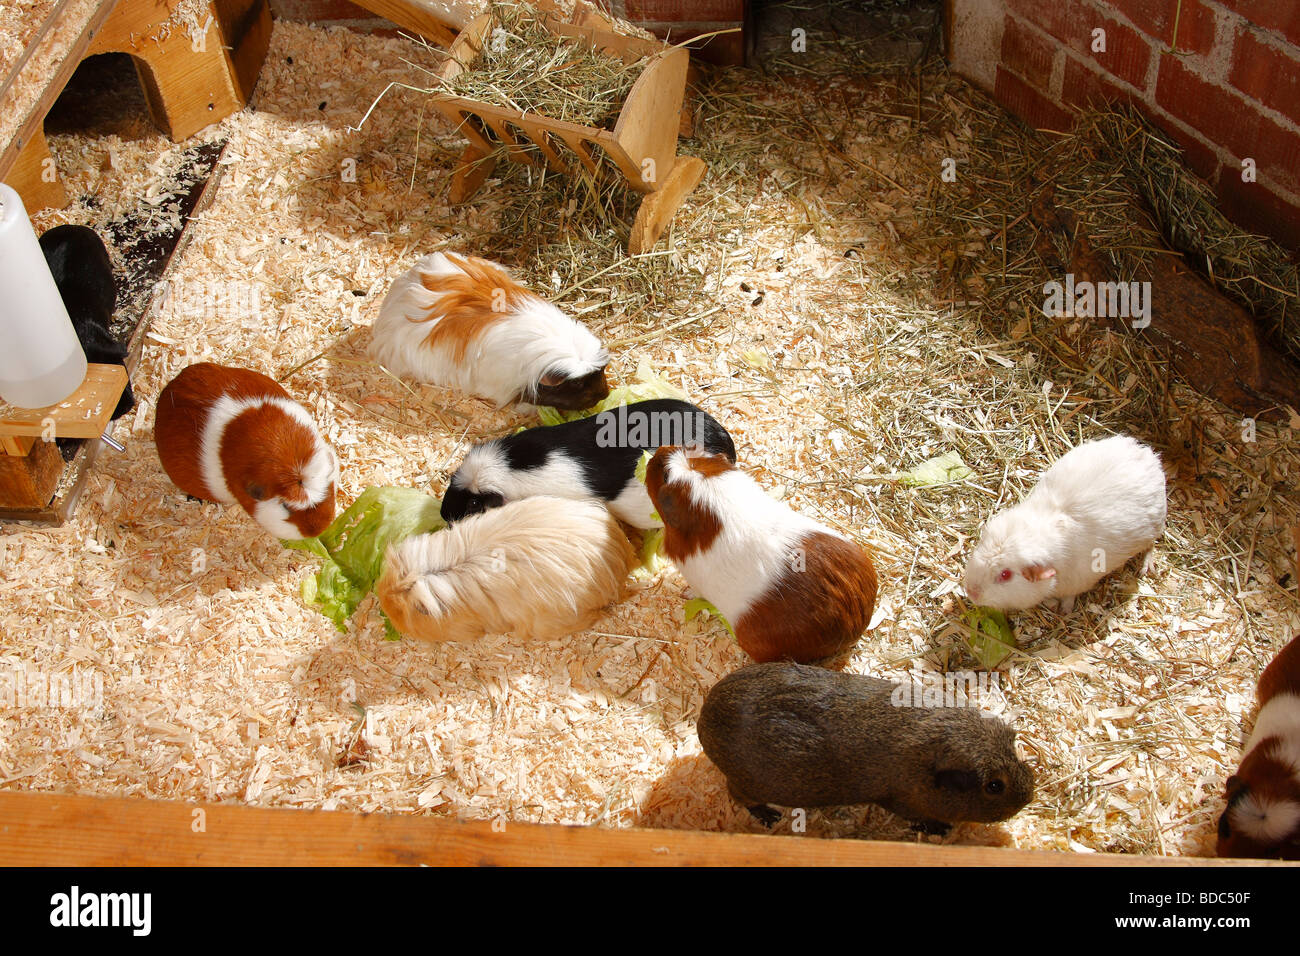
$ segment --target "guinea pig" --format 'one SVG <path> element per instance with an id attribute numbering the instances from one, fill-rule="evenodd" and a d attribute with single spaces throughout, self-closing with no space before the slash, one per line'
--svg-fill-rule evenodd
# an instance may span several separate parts
<path id="1" fill-rule="evenodd" d="M 394 374 L 457 389 L 495 402 L 499 406 L 516 403 L 577 410 L 592 406 L 610 393 L 604 372 L 610 357 L 597 338 L 584 326 L 512 279 L 503 267 L 481 258 L 441 253 L 427 255 L 393 283 L 372 329 L 371 356 Z"/>
<path id="2" fill-rule="evenodd" d="M 1075 598 L 1139 553 L 1150 552 L 1164 530 L 1167 506 L 1164 474 L 1158 454 L 1129 436 L 1118 436 L 1080 444 L 1055 462 L 1021 503 L 990 517 L 967 565 L 963 586 L 973 602 L 1002 610 L 1026 609 L 1054 597 L 1064 613 L 1072 610 Z M 1148 554 L 1142 571 L 1149 571 L 1153 555 Z"/>
<path id="3" fill-rule="evenodd" d="M 709 691 L 698 719 L 698 734 L 706 756 L 725 774 L 733 798 L 769 827 L 779 816 L 769 805 L 801 808 L 875 803 L 903 817 L 931 826 L 967 821 L 992 822 L 1007 819 L 1027 804 L 1033 793 L 1033 771 L 1015 755 L 1014 731 L 1001 721 L 966 706 L 925 707 L 900 704 L 899 685 L 883 680 L 790 663 L 769 663 L 743 667 L 724 678 Z M 901 699 L 922 700 L 919 693 Z"/>
<path id="4" fill-rule="evenodd" d="M 638 528 L 660 527 L 644 484 L 634 476 L 643 452 L 665 445 L 698 445 L 735 462 L 736 454 L 732 438 L 718 422 L 697 406 L 674 399 L 658 399 L 635 403 L 570 422 L 534 428 L 474 445 L 451 478 L 440 511 L 445 521 L 452 522 L 514 500 L 537 495 L 552 495 L 568 498 L 596 498 L 605 501 L 618 518 Z"/>
<path id="5" fill-rule="evenodd" d="M 1224 857 L 1300 860 L 1300 635 L 1290 641 L 1264 671 L 1258 684 L 1258 710 L 1252 733 L 1246 743 L 1240 768 L 1226 782 L 1227 805 L 1218 822 L 1217 854 Z"/>
<path id="6" fill-rule="evenodd" d="M 402 634 L 430 641 L 459 641 L 508 632 L 545 641 L 588 628 L 600 615 L 602 609 L 620 597 L 635 557 L 630 543 L 604 503 L 542 496 L 524 499 L 467 519 L 436 532 L 412 536 L 389 548 L 376 590 L 382 609 Z"/>
<path id="7" fill-rule="evenodd" d="M 110 257 L 100 237 L 91 228 L 75 225 L 60 225 L 46 231 L 38 240 L 88 362 L 102 364 L 125 364 L 128 348 L 111 334 L 110 327 L 116 307 L 117 289 Z M 116 420 L 134 407 L 135 400 L 129 380 L 110 418 Z"/>
<path id="8" fill-rule="evenodd" d="M 759 485 L 724 456 L 666 445 L 658 450 L 646 468 L 648 496 L 664 522 L 664 551 L 696 592 L 715 605 L 732 626 L 740 646 L 756 661 L 792 660 L 804 663 L 828 657 L 854 645 L 869 623 L 877 596 L 877 578 L 870 556 L 861 547 L 823 525 L 770 498 Z"/>
<path id="9" fill-rule="evenodd" d="M 178 488 L 193 497 L 230 504 L 237 502 L 261 525 L 279 538 L 292 540 L 320 535 L 333 521 L 338 470 L 336 454 L 322 438 L 309 414 L 275 381 L 258 372 L 203 362 L 184 368 L 161 392 L 156 408 L 155 441 L 163 468 Z"/>

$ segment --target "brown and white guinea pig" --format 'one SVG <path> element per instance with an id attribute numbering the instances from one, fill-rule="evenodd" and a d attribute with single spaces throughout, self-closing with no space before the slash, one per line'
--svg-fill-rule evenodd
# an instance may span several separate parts
<path id="1" fill-rule="evenodd" d="M 1258 710 L 1252 732 L 1246 743 L 1240 768 L 1226 782 L 1227 805 L 1218 822 L 1217 854 L 1224 857 L 1300 860 L 1300 635 L 1292 639 L 1265 669 L 1259 681 L 1257 694 Z M 1297 529 L 1297 545 L 1300 549 L 1300 529 Z"/>
<path id="2" fill-rule="evenodd" d="M 512 633 L 545 641 L 588 628 L 606 606 L 620 597 L 635 557 L 631 544 L 603 502 L 541 496 L 517 501 L 467 518 L 440 531 L 413 536 L 389 548 L 376 590 L 382 608 L 400 633 L 429 641 L 473 640 L 487 634 Z"/>
<path id="3" fill-rule="evenodd" d="M 981 605 L 1006 610 L 1025 609 L 1055 598 L 1063 612 L 1071 611 L 1076 597 L 1092 588 L 1107 574 L 1119 568 L 1136 555 L 1150 551 L 1164 530 L 1167 506 L 1165 477 L 1158 454 L 1129 436 L 1118 436 L 1079 444 L 1056 461 L 1022 502 L 989 518 L 965 571 L 964 588 L 971 599 Z"/>
<path id="4" fill-rule="evenodd" d="M 179 489 L 199 499 L 240 504 L 262 527 L 283 540 L 318 536 L 334 519 L 338 465 L 334 451 L 326 444 L 310 416 L 277 382 L 258 372 L 204 362 L 186 367 L 161 391 L 156 408 L 155 441 L 163 468 Z"/>
<path id="5" fill-rule="evenodd" d="M 993 822 L 1010 817 L 1029 802 L 1033 792 L 1033 771 L 1015 755 L 1014 731 L 1001 721 L 966 706 L 932 707 L 906 705 L 922 698 L 920 690 L 877 679 L 786 662 L 746 666 L 725 677 L 709 691 L 699 717 L 698 732 L 705 754 L 725 774 L 731 795 L 768 826 L 780 816 L 769 805 L 802 808 L 875 803 L 903 817 L 929 825 L 968 821 Z M 911 689 L 911 697 L 895 693 Z"/>
<path id="6" fill-rule="evenodd" d="M 503 267 L 484 259 L 438 252 L 425 256 L 393 283 L 372 328 L 371 356 L 396 375 L 448 387 L 491 400 L 499 406 L 516 403 L 576 410 L 591 407 L 610 393 L 604 372 L 610 357 L 590 330 L 512 279 Z"/>
<path id="7" fill-rule="evenodd" d="M 870 622 L 877 594 L 877 576 L 866 550 L 823 525 L 772 499 L 759 485 L 724 456 L 667 445 L 656 452 L 647 467 L 646 489 L 665 527 L 664 550 L 696 592 L 715 605 L 732 626 L 740 646 L 758 662 L 792 660 L 803 663 L 820 660 L 853 646 Z"/>

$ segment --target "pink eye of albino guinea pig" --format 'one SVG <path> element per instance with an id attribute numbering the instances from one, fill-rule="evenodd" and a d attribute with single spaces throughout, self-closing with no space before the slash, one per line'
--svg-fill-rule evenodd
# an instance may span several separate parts
<path id="1" fill-rule="evenodd" d="M 1012 576 L 1012 571 L 1009 569 L 1005 569 L 1000 572 L 998 579 L 1001 582 L 1005 582 L 1009 580 Z"/>

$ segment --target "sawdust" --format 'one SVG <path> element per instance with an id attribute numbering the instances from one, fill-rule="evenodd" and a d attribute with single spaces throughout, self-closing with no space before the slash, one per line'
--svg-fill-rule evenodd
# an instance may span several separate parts
<path id="1" fill-rule="evenodd" d="M 748 660 L 716 623 L 681 624 L 685 585 L 672 569 L 641 585 L 590 632 L 536 645 L 506 635 L 452 648 L 389 642 L 368 598 L 345 635 L 299 600 L 298 585 L 314 564 L 262 534 L 241 511 L 186 500 L 161 473 L 151 439 L 152 405 L 164 383 L 188 363 L 206 358 L 282 375 L 340 452 L 342 503 L 370 484 L 407 485 L 439 493 L 468 445 L 527 421 L 432 387 L 403 388 L 367 363 L 367 331 L 389 282 L 417 256 L 442 247 L 498 256 L 615 344 L 611 379 L 624 383 L 645 358 L 730 429 L 744 467 L 788 501 L 874 548 L 882 587 L 876 621 L 850 662 L 853 671 L 899 678 L 909 669 L 972 668 L 954 589 L 979 525 L 1073 442 L 1122 429 L 1158 443 L 1171 468 L 1171 519 L 1153 578 L 1117 573 L 1067 617 L 1041 610 L 1016 616 L 1021 651 L 1007 663 L 993 707 L 1013 717 L 1039 780 L 1034 802 L 1005 825 L 959 825 L 948 842 L 1132 853 L 1207 853 L 1223 781 L 1235 763 L 1257 673 L 1299 624 L 1286 528 L 1295 523 L 1296 452 L 1291 429 L 1260 424 L 1255 442 L 1243 444 L 1236 416 L 1172 383 L 1120 337 L 1055 337 L 1029 316 L 1042 302 L 991 303 L 952 283 L 954 259 L 974 261 L 963 281 L 1003 266 L 998 238 L 976 229 L 958 243 L 920 220 L 947 156 L 969 159 L 972 112 L 996 109 L 961 81 L 929 70 L 919 91 L 914 76 L 720 74 L 702 92 L 698 140 L 682 146 L 710 166 L 655 256 L 629 266 L 618 254 L 619 227 L 558 213 L 522 233 L 519 210 L 533 192 L 528 170 L 504 166 L 465 209 L 446 205 L 447 178 L 463 143 L 411 93 L 391 95 L 358 133 L 349 129 L 388 82 L 406 74 L 410 42 L 277 22 L 253 110 L 229 118 L 208 135 L 228 137 L 217 200 L 199 219 L 171 280 L 203 293 L 158 311 L 134 386 L 141 405 L 126 423 L 127 452 L 101 455 L 76 518 L 58 530 L 6 525 L 0 538 L 0 668 L 100 674 L 103 707 L 28 709 L 0 714 L 0 785 L 40 790 L 553 822 L 759 831 L 700 752 L 694 721 L 706 689 Z M 811 835 L 918 840 L 901 820 L 871 807 L 809 813 Z M 960 484 L 915 489 L 883 478 L 955 449 L 976 474 Z M 1081 372 L 1058 356 L 1068 346 L 1096 353 Z M 624 286 L 651 265 L 650 295 L 628 296 Z M 582 274 L 560 275 L 580 253 Z"/>

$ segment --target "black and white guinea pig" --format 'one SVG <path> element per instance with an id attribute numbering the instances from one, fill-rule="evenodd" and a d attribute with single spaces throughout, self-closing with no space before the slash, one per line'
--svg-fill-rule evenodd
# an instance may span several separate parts
<path id="1" fill-rule="evenodd" d="M 88 362 L 102 364 L 125 364 L 128 348 L 111 334 L 110 329 L 116 306 L 117 289 L 110 257 L 100 237 L 91 228 L 75 225 L 60 225 L 46 231 L 38 240 Z M 135 400 L 129 381 L 111 417 L 116 420 L 134 407 Z"/>
<path id="2" fill-rule="evenodd" d="M 475 445 L 452 476 L 440 510 L 445 521 L 452 522 L 514 500 L 541 495 L 602 499 L 619 519 L 638 528 L 660 527 L 644 483 L 634 476 L 641 454 L 664 445 L 692 445 L 735 462 L 735 446 L 730 436 L 716 420 L 694 404 L 674 399 L 655 399 L 623 406 L 567 423 L 538 427 Z"/>
<path id="3" fill-rule="evenodd" d="M 393 283 L 372 329 L 371 357 L 397 375 L 461 390 L 503 406 L 514 403 L 579 410 L 591 407 L 610 393 L 604 372 L 610 356 L 590 330 L 518 283 L 501 266 L 484 259 L 438 252 L 425 256 Z"/>

